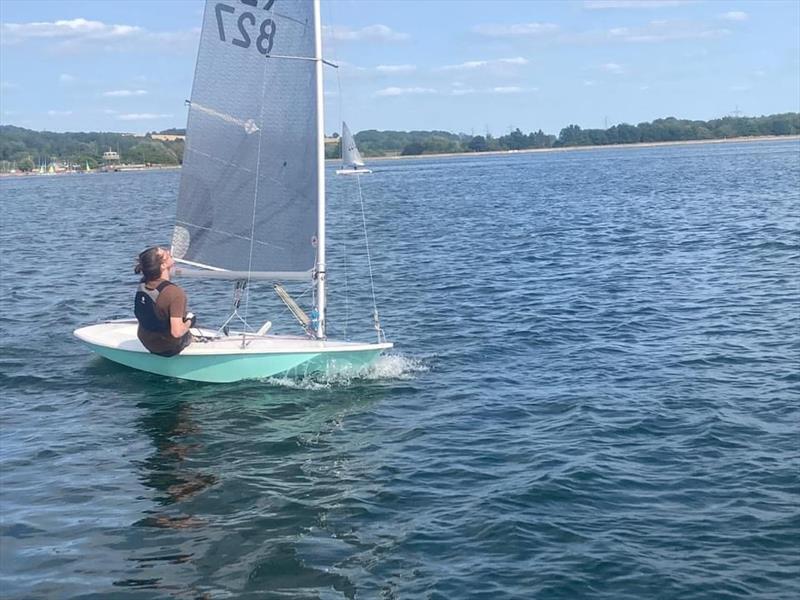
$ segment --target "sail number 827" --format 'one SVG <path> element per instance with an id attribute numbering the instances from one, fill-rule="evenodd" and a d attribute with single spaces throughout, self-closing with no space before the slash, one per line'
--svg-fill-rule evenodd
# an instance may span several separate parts
<path id="1" fill-rule="evenodd" d="M 264 19 L 257 28 L 257 37 L 253 28 L 257 22 L 256 16 L 250 11 L 241 12 L 236 22 L 238 30 L 238 38 L 236 32 L 231 39 L 231 44 L 244 48 L 249 48 L 253 42 L 254 35 L 256 48 L 261 54 L 266 55 L 272 50 L 276 28 L 274 21 L 270 18 Z M 229 13 L 235 15 L 237 9 L 224 3 L 218 3 L 215 7 L 216 16 L 220 40 L 224 42 L 227 40 L 223 19 L 223 13 Z M 264 9 L 269 10 L 276 0 L 267 0 Z M 257 2 L 245 1 L 247 5 L 255 6 Z"/>

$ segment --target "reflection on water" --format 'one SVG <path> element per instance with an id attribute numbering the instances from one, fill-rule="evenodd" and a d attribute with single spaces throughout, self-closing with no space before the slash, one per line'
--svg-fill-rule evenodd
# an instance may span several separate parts
<path id="1" fill-rule="evenodd" d="M 187 383 L 176 383 L 171 390 L 162 382 L 151 387 L 149 398 L 138 403 L 137 427 L 151 441 L 152 453 L 137 463 L 140 483 L 153 492 L 150 507 L 125 532 L 124 539 L 110 546 L 126 551 L 132 568 L 113 583 L 118 588 L 150 589 L 174 598 L 215 597 L 222 594 L 284 589 L 287 597 L 307 597 L 296 590 L 333 589 L 349 599 L 356 596 L 356 584 L 325 561 L 338 552 L 342 563 L 356 552 L 359 542 L 328 524 L 330 514 L 346 510 L 354 493 L 353 482 L 370 476 L 355 470 L 366 465 L 354 458 L 352 450 L 378 446 L 370 431 L 351 432 L 341 439 L 349 417 L 371 410 L 386 392 L 375 382 L 352 383 L 347 386 L 277 387 L 256 382 L 225 386 L 205 386 Z"/>
<path id="2" fill-rule="evenodd" d="M 173 597 L 210 598 L 205 592 L 186 579 L 186 574 L 175 573 L 175 569 L 188 569 L 190 577 L 196 567 L 191 563 L 197 551 L 185 549 L 184 543 L 192 537 L 176 540 L 170 539 L 170 532 L 202 528 L 208 522 L 195 514 L 190 500 L 212 487 L 219 479 L 204 466 L 194 467 L 192 458 L 203 452 L 202 429 L 192 415 L 192 406 L 180 398 L 162 398 L 160 393 L 153 399 L 136 405 L 141 411 L 138 426 L 152 441 L 153 452 L 139 463 L 141 484 L 155 492 L 152 498 L 155 507 L 144 511 L 144 517 L 134 523 L 126 532 L 126 540 L 119 545 L 129 550 L 128 560 L 134 565 L 133 572 L 113 583 L 116 587 L 158 590 Z"/>
<path id="3" fill-rule="evenodd" d="M 192 420 L 192 407 L 188 403 L 178 400 L 167 405 L 155 408 L 139 406 L 147 409 L 141 420 L 141 428 L 153 439 L 154 453 L 143 462 L 142 483 L 160 493 L 156 499 L 163 507 L 174 505 L 179 508 L 182 501 L 186 500 L 216 483 L 218 479 L 215 475 L 192 470 L 189 458 L 202 449 L 200 441 L 202 432 L 198 424 Z M 159 512 L 143 520 L 140 524 L 144 525 L 164 527 L 187 527 L 200 522 L 188 515 L 175 515 Z"/>

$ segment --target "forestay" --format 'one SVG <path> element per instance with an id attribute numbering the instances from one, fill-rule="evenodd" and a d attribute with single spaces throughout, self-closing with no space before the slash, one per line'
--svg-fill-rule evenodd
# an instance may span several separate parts
<path id="1" fill-rule="evenodd" d="M 345 122 L 342 122 L 342 158 L 344 166 L 364 166 L 364 162 L 356 146 L 354 138 Z"/>
<path id="2" fill-rule="evenodd" d="M 281 272 L 281 278 L 310 278 L 316 260 L 318 228 L 318 159 L 315 60 L 313 0 L 207 0 L 187 126 L 187 134 L 173 240 L 173 255 L 179 260 L 218 269 L 250 273 Z"/>

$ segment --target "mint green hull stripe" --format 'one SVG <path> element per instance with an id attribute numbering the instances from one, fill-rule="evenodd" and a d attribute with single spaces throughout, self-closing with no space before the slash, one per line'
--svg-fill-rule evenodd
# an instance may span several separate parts
<path id="1" fill-rule="evenodd" d="M 165 376 L 204 382 L 226 383 L 249 379 L 256 379 L 279 376 L 290 376 L 294 377 L 317 373 L 332 375 L 358 371 L 371 363 L 380 354 L 381 350 L 346 351 L 331 353 L 305 353 L 234 355 L 180 355 L 168 358 L 146 353 L 121 350 L 90 344 L 93 351 L 107 359 L 137 369 Z"/>

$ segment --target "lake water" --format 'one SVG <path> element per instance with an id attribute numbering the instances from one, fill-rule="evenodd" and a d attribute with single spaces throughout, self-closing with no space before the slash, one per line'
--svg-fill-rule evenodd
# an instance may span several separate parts
<path id="1" fill-rule="evenodd" d="M 395 351 L 362 377 L 354 380 L 268 380 L 218 386 L 163 379 L 95 358 L 70 335 L 74 328 L 103 319 L 130 316 L 135 281 L 132 268 L 137 251 L 170 238 L 179 172 L 122 173 L 1 180 L 2 256 L 0 484 L 2 593 L 3 598 L 279 598 L 283 599 L 660 598 L 799 598 L 800 590 L 800 141 L 786 141 L 375 162 L 375 174 L 362 178 L 378 307 Z M 355 181 L 329 177 L 331 334 L 371 340 L 371 300 Z M 190 305 L 204 324 L 220 324 L 231 302 L 230 284 L 188 282 Z M 274 320 L 278 331 L 297 331 L 269 288 L 252 287 L 247 310 L 253 321 Z"/>

